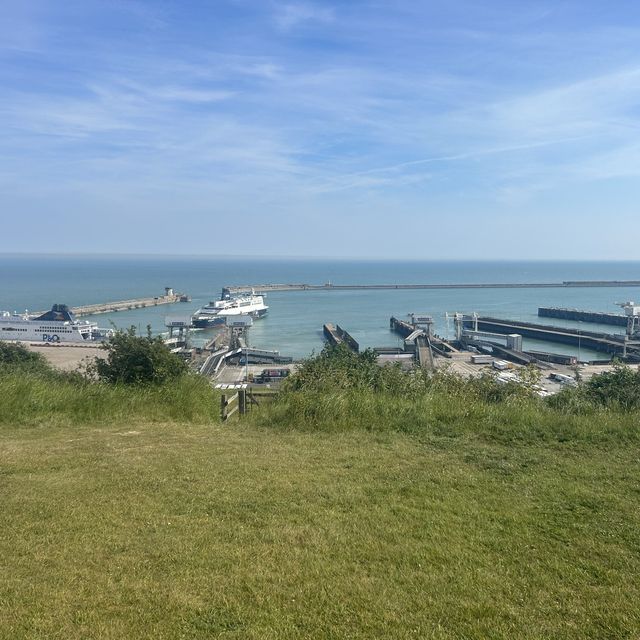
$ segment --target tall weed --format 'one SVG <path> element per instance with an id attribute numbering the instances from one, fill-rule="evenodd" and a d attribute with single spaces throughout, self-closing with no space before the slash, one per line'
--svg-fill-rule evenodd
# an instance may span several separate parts
<path id="1" fill-rule="evenodd" d="M 355 354 L 342 347 L 328 347 L 319 355 L 307 360 L 285 384 L 275 403 L 255 415 L 253 419 L 261 424 L 279 428 L 329 431 L 359 429 L 371 431 L 396 431 L 431 436 L 461 437 L 467 435 L 505 443 L 547 441 L 580 441 L 637 440 L 639 435 L 640 413 L 627 410 L 631 403 L 607 403 L 594 399 L 597 385 L 566 391 L 547 401 L 535 395 L 535 384 L 539 376 L 537 372 L 525 370 L 522 383 L 514 382 L 502 384 L 491 374 L 470 378 L 461 376 L 445 368 L 433 373 L 418 370 L 407 372 L 395 366 L 378 367 L 373 352 Z M 640 379 L 627 373 L 617 376 L 632 385 Z M 628 398 L 631 394 L 625 390 L 623 397 Z"/>
<path id="2" fill-rule="evenodd" d="M 87 380 L 77 375 L 15 371 L 0 375 L 0 424 L 23 425 L 81 424 L 86 425 L 137 422 L 152 422 L 199 423 L 219 420 L 219 405 L 217 395 L 205 379 L 198 376 L 184 376 L 170 383 L 159 385 L 132 385 L 112 384 Z"/>

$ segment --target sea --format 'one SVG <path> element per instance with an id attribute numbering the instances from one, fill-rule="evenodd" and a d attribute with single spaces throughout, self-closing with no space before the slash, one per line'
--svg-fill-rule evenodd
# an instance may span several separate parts
<path id="1" fill-rule="evenodd" d="M 640 262 L 488 261 L 408 261 L 242 257 L 94 255 L 28 255 L 0 254 L 0 311 L 48 310 L 54 302 L 75 306 L 163 294 L 165 286 L 191 296 L 191 302 L 94 316 L 100 326 L 135 327 L 143 333 L 149 324 L 154 333 L 164 333 L 166 316 L 188 316 L 211 300 L 219 299 L 223 286 L 271 283 L 360 284 L 559 282 L 567 280 L 640 280 Z M 297 291 L 269 293 L 265 300 L 269 307 L 268 316 L 255 322 L 249 333 L 250 346 L 275 350 L 298 359 L 318 352 L 323 348 L 322 324 L 329 322 L 341 325 L 364 347 L 401 346 L 401 339 L 389 330 L 389 317 L 406 318 L 409 312 L 432 315 L 438 335 L 453 337 L 453 324 L 445 315 L 454 312 L 472 313 L 615 333 L 623 328 L 538 318 L 538 306 L 572 307 L 586 310 L 620 312 L 615 303 L 640 298 L 640 288 L 601 288 L 526 289 Z M 524 340 L 526 348 L 578 355 L 584 359 L 597 358 L 603 355 L 567 346 Z M 212 337 L 212 329 L 192 332 L 194 345 L 202 344 Z"/>

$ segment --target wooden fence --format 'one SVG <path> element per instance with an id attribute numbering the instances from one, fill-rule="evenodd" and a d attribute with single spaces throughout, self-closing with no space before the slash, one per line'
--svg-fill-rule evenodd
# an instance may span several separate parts
<path id="1" fill-rule="evenodd" d="M 259 406 L 264 403 L 272 401 L 275 397 L 275 392 L 256 391 L 250 388 L 245 389 L 240 389 L 232 394 L 221 394 L 221 406 L 220 413 L 222 422 L 226 422 L 229 418 L 235 414 L 242 416 L 247 414 L 255 407 Z"/>

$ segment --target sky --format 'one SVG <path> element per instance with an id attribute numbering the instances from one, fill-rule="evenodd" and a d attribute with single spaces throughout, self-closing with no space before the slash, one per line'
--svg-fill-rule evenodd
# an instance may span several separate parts
<path id="1" fill-rule="evenodd" d="M 0 252 L 80 252 L 451 259 L 637 259 L 640 237 L 640 7 L 638 0 L 483 0 L 344 0 L 340 1 L 220 0 L 153 0 L 3 0 L 0 31 Z"/>

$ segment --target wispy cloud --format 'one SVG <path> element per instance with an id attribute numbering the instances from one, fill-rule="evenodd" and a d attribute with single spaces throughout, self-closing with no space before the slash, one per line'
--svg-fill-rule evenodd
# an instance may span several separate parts
<path id="1" fill-rule="evenodd" d="M 387 166 L 370 169 L 343 175 L 333 178 L 330 184 L 320 187 L 319 191 L 339 190 L 357 188 L 365 184 L 371 185 L 376 183 L 367 179 L 363 181 L 361 178 L 367 178 L 375 175 L 386 174 L 402 175 L 409 170 L 425 165 L 434 164 L 440 165 L 452 162 L 474 160 L 494 156 L 544 148 L 585 139 L 587 136 L 575 137 L 500 147 L 479 149 L 457 154 L 430 157 L 407 161 Z M 398 180 L 396 178 L 380 180 L 379 184 L 386 184 L 391 180 Z M 418 180 L 414 176 L 410 181 L 414 182 Z"/>
<path id="2" fill-rule="evenodd" d="M 623 69 L 614 69 L 610 73 L 586 78 L 561 86 L 523 95 L 492 105 L 485 109 L 485 115 L 511 132 L 526 132 L 530 135 L 566 134 L 570 132 L 578 133 L 607 127 L 610 118 L 619 118 L 631 115 L 635 118 L 637 106 L 640 102 L 640 66 Z"/>
<path id="3" fill-rule="evenodd" d="M 307 2 L 293 2 L 278 5 L 275 12 L 275 23 L 282 31 L 288 31 L 299 25 L 310 22 L 328 23 L 333 21 L 334 17 L 334 12 L 331 7 L 318 5 Z"/>
<path id="4" fill-rule="evenodd" d="M 640 122 L 640 56 L 631 45 L 640 34 L 640 24 L 574 25 L 578 17 L 571 7 L 548 2 L 533 10 L 513 8 L 506 0 L 494 0 L 482 10 L 467 0 L 446 4 L 384 1 L 251 3 L 245 0 L 221 0 L 188 13 L 171 0 L 161 6 L 139 0 L 126 10 L 87 0 L 84 11 L 14 11 L 15 46 L 0 59 L 0 176 L 3 186 L 0 202 L 35 212 L 36 199 L 61 202 L 72 211 L 74 198 L 82 194 L 83 207 L 113 204 L 114 216 L 153 216 L 153 212 L 183 210 L 211 230 L 215 216 L 236 212 L 276 243 L 300 220 L 313 227 L 321 216 L 364 222 L 381 240 L 387 237 L 389 212 L 401 210 L 426 227 L 436 211 L 462 215 L 476 209 L 490 211 L 550 210 L 547 199 L 568 202 L 589 190 L 594 204 L 605 197 L 598 184 L 637 176 L 640 150 L 634 141 Z M 268 213 L 270 226 L 264 224 L 258 210 Z"/>
<path id="5" fill-rule="evenodd" d="M 213 103 L 232 98 L 236 93 L 232 91 L 218 90 L 208 90 L 193 88 L 177 87 L 161 87 L 147 93 L 149 95 L 160 100 L 165 100 L 190 103 Z"/>

